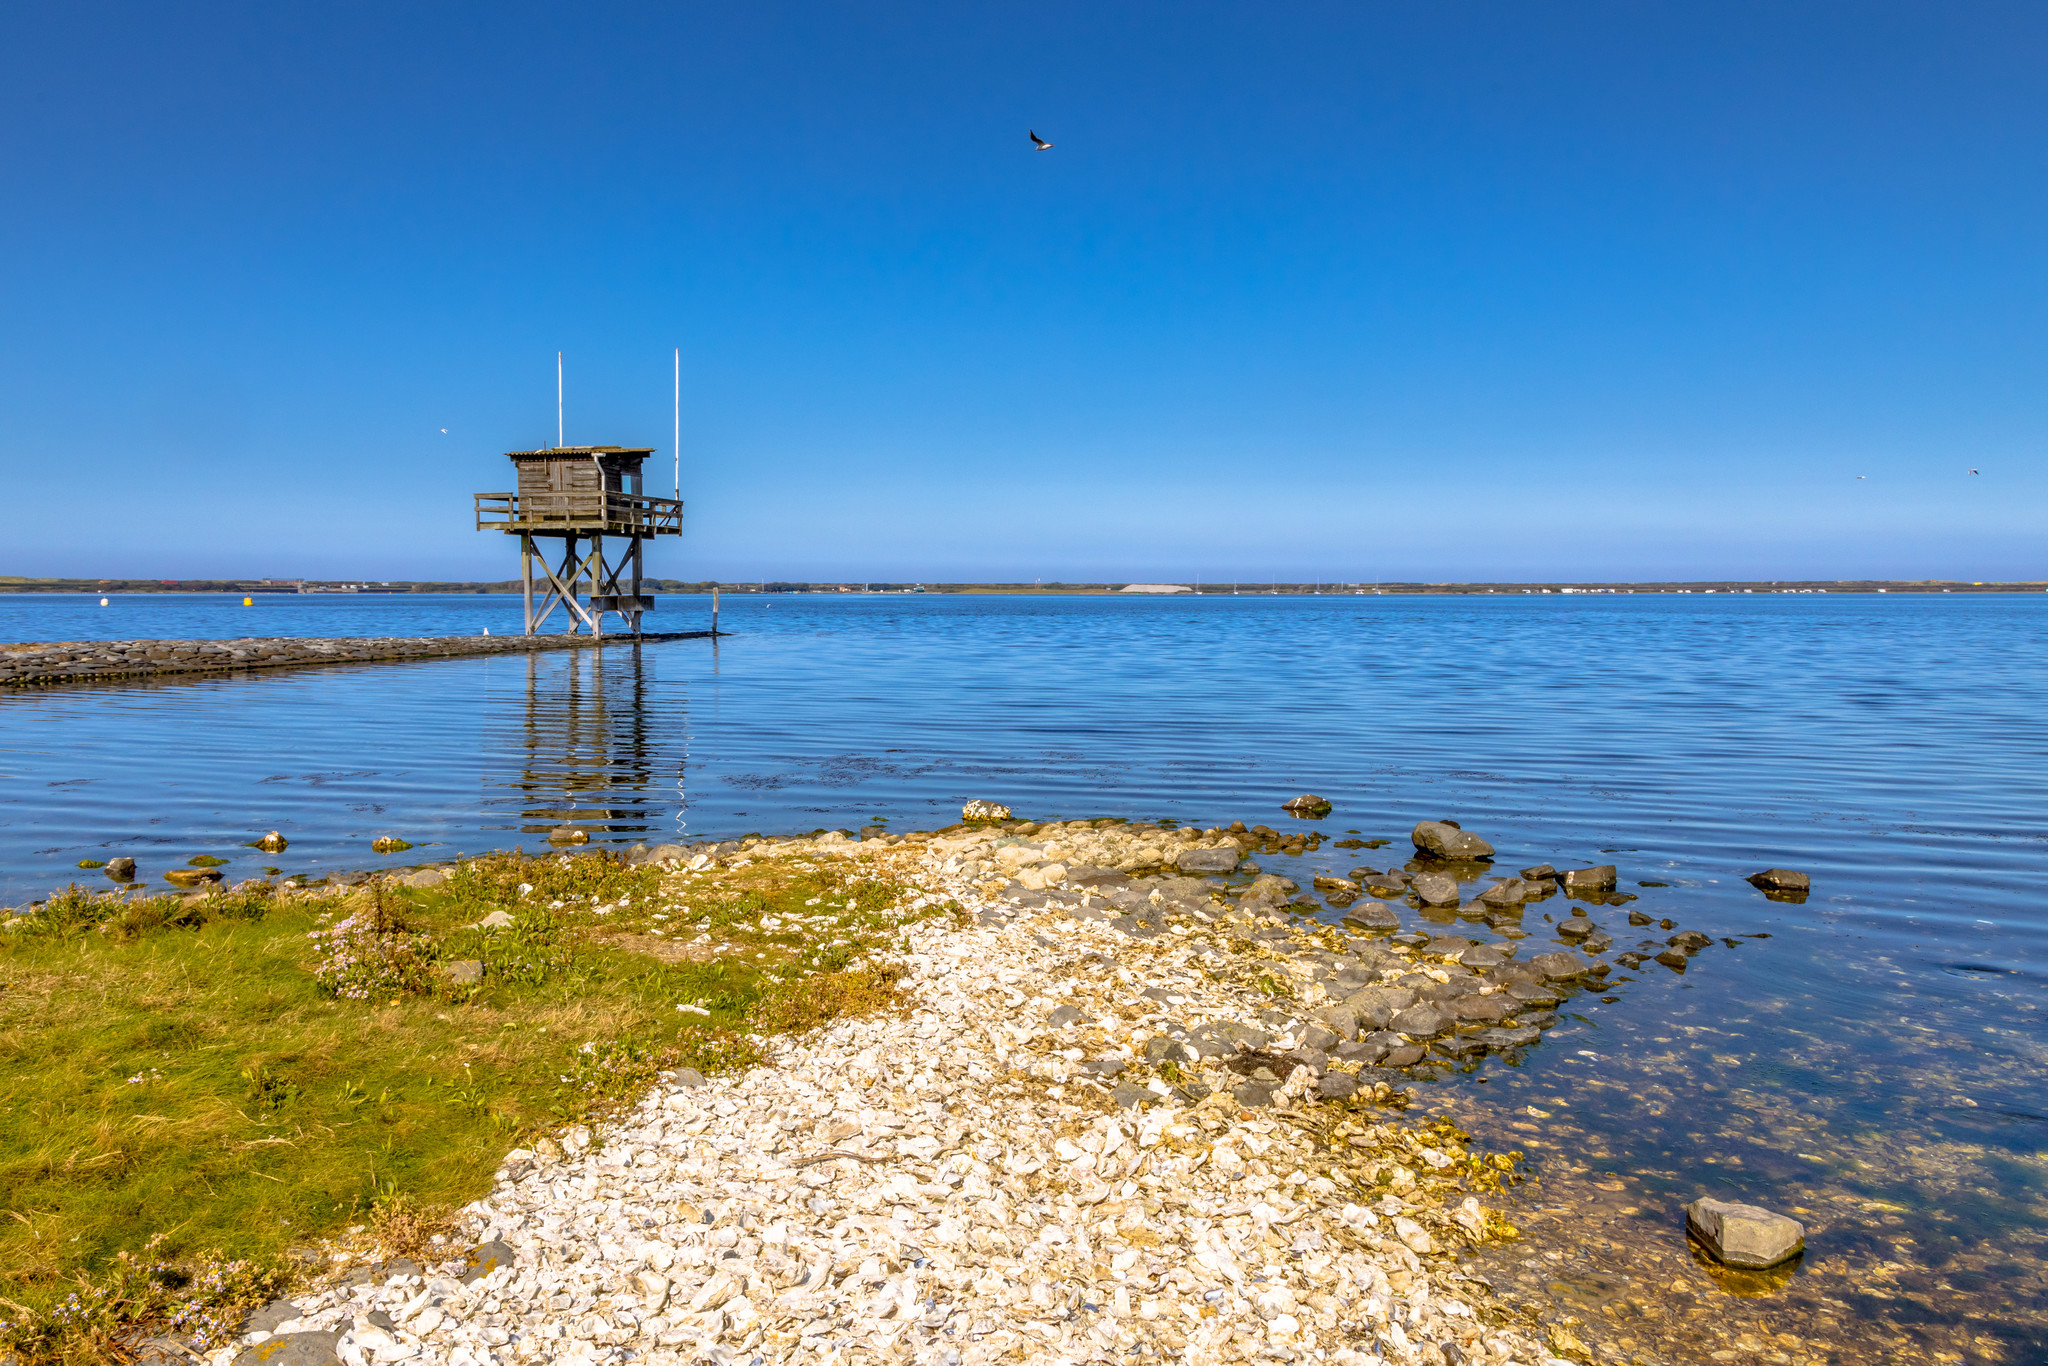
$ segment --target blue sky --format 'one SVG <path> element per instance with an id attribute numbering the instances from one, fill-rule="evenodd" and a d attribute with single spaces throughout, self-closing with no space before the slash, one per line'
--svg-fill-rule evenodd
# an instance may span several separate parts
<path id="1" fill-rule="evenodd" d="M 650 571 L 677 576 L 956 579 L 2045 577 L 2047 10 L 2036 4 L 1113 4 L 1109 5 L 15 5 L 1 18 L 0 451 L 13 492 L 0 573 L 503 578 L 515 569 L 508 543 L 470 530 L 469 494 L 506 486 L 504 451 L 553 439 L 555 351 L 567 353 L 569 440 L 670 447 L 671 348 L 683 349 L 685 538 L 650 555 Z"/>

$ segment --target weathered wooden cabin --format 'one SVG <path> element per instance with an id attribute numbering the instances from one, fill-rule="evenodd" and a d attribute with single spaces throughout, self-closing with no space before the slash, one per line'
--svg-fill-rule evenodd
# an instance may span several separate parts
<path id="1" fill-rule="evenodd" d="M 681 534 L 683 503 L 680 499 L 646 496 L 641 468 L 653 448 L 586 446 L 507 452 L 516 472 L 516 491 L 475 495 L 478 530 L 498 530 L 520 537 L 526 634 L 535 634 L 558 605 L 566 609 L 570 634 L 588 625 L 593 635 L 602 635 L 605 614 L 617 611 L 633 634 L 641 634 L 640 616 L 653 608 L 653 599 L 641 591 L 644 543 L 651 537 Z M 559 537 L 563 544 L 556 564 L 536 545 L 536 537 Z"/>

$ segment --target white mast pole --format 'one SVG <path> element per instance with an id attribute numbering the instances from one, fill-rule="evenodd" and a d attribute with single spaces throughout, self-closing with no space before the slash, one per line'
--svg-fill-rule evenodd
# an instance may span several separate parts
<path id="1" fill-rule="evenodd" d="M 675 498 L 679 500 L 680 496 L 680 351 L 678 346 L 675 352 L 675 423 L 673 452 L 675 460 Z"/>
<path id="2" fill-rule="evenodd" d="M 558 372 L 557 376 L 558 384 L 558 430 L 557 449 L 561 448 L 565 444 L 563 433 L 563 376 L 562 353 L 558 350 Z"/>

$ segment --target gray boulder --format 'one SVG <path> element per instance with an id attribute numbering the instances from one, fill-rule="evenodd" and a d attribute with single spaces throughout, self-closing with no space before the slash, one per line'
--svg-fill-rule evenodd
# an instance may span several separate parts
<path id="1" fill-rule="evenodd" d="M 1426 873 L 1415 876 L 1410 888 L 1425 905 L 1456 905 L 1459 900 L 1459 890 L 1455 879 L 1441 873 Z"/>
<path id="2" fill-rule="evenodd" d="M 1077 1007 L 1071 1004 L 1063 1004 L 1052 1010 L 1046 1017 L 1046 1023 L 1049 1027 L 1057 1029 L 1080 1024 L 1092 1024 L 1093 1020 Z"/>
<path id="3" fill-rule="evenodd" d="M 1489 842 L 1454 825 L 1440 821 L 1422 821 L 1414 827 L 1411 838 L 1416 849 L 1424 854 L 1443 859 L 1491 859 L 1495 850 Z"/>
<path id="4" fill-rule="evenodd" d="M 1688 1229 L 1711 1254 L 1728 1266 L 1746 1269 L 1762 1269 L 1778 1265 L 1804 1251 L 1804 1227 L 1797 1221 L 1757 1206 L 1723 1201 L 1703 1196 L 1686 1207 Z"/>
<path id="5" fill-rule="evenodd" d="M 246 1349 L 234 1358 L 234 1366 L 341 1366 L 336 1350 L 342 1334 L 334 1331 L 296 1333 L 273 1337 Z"/>
<path id="6" fill-rule="evenodd" d="M 1563 883 L 1567 891 L 1582 891 L 1609 892 L 1614 890 L 1617 884 L 1617 868 L 1613 865 L 1602 865 L 1590 868 L 1567 870 L 1562 875 Z"/>
<path id="7" fill-rule="evenodd" d="M 1415 993 L 1405 988 L 1387 987 L 1367 987 L 1347 997 L 1342 1004 L 1350 1008 L 1361 1027 L 1368 1025 L 1375 1029 L 1385 1029 L 1395 1015 L 1411 1006 L 1415 1000 Z"/>
<path id="8" fill-rule="evenodd" d="M 1443 1033 L 1449 1022 L 1433 1005 L 1418 1004 L 1396 1014 L 1389 1023 L 1392 1031 L 1414 1038 L 1429 1038 Z"/>
<path id="9" fill-rule="evenodd" d="M 1489 887 L 1479 894 L 1477 901 L 1487 907 L 1521 905 L 1527 898 L 1526 884 L 1520 878 L 1510 878 Z"/>
<path id="10" fill-rule="evenodd" d="M 106 876 L 115 881 L 132 881 L 136 874 L 136 863 L 132 857 L 118 856 L 107 861 L 104 869 Z"/>
<path id="11" fill-rule="evenodd" d="M 1550 980 L 1564 980 L 1581 976 L 1591 969 L 1591 963 L 1578 954 L 1570 952 L 1558 952 L 1535 955 L 1528 963 Z"/>
<path id="12" fill-rule="evenodd" d="M 1357 1035 L 1359 1023 L 1357 1012 L 1347 1003 L 1342 1002 L 1319 1008 L 1313 1017 L 1342 1039 L 1353 1039 Z"/>
<path id="13" fill-rule="evenodd" d="M 1344 917 L 1344 924 L 1369 931 L 1393 930 L 1399 928 L 1400 922 L 1393 910 L 1383 901 L 1369 900 L 1349 906 Z"/>
<path id="14" fill-rule="evenodd" d="M 1770 868 L 1749 876 L 1746 880 L 1761 890 L 1772 892 L 1787 892 L 1808 893 L 1811 888 L 1810 878 L 1806 873 L 1780 868 Z"/>
<path id="15" fill-rule="evenodd" d="M 470 1266 L 461 1279 L 466 1284 L 476 1283 L 500 1268 L 509 1268 L 515 1265 L 516 1255 L 513 1249 L 501 1240 L 492 1240 L 479 1245 L 469 1253 Z"/>
<path id="16" fill-rule="evenodd" d="M 1338 1100 L 1350 1098 L 1358 1090 L 1358 1080 L 1355 1074 L 1337 1070 L 1325 1071 L 1317 1082 L 1316 1091 L 1319 1098 L 1326 1100 Z"/>
<path id="17" fill-rule="evenodd" d="M 1276 906 L 1284 903 L 1291 895 L 1299 890 L 1299 885 L 1292 880 L 1275 874 L 1260 874 L 1239 897 L 1239 904 L 1247 909 L 1258 906 Z"/>
<path id="18" fill-rule="evenodd" d="M 1172 865 L 1183 871 L 1203 873 L 1228 873 L 1234 871 L 1241 860 L 1241 854 L 1234 848 L 1183 847 L 1171 856 Z"/>

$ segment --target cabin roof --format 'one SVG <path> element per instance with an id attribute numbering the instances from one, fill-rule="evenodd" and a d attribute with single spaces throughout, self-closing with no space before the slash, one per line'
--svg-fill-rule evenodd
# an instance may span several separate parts
<path id="1" fill-rule="evenodd" d="M 577 446 L 506 452 L 508 458 L 517 461 L 584 459 L 595 457 L 638 457 L 643 459 L 653 454 L 656 448 L 628 448 L 613 446 Z"/>

